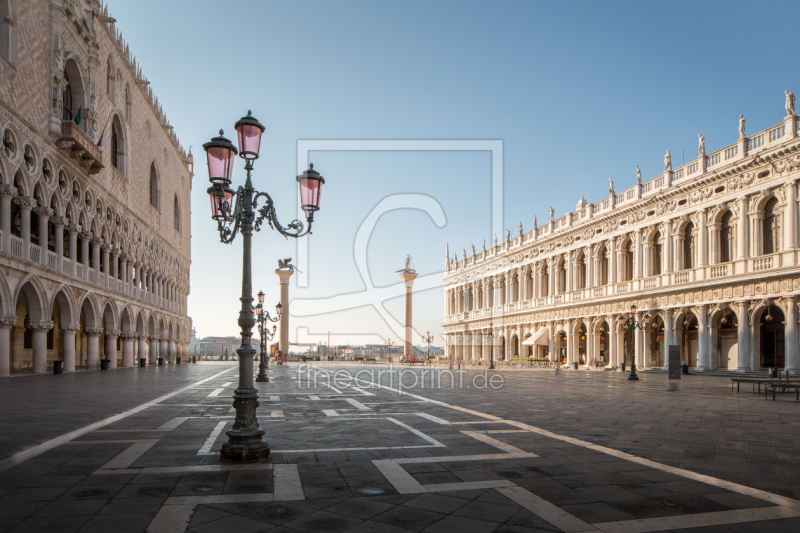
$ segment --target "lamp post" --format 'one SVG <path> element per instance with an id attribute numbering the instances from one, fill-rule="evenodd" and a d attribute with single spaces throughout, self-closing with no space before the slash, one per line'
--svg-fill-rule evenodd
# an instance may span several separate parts
<path id="1" fill-rule="evenodd" d="M 493 358 L 493 326 L 490 321 L 489 327 L 481 329 L 481 335 L 489 335 L 490 345 L 490 364 L 489 369 L 494 370 L 495 368 Z"/>
<path id="2" fill-rule="evenodd" d="M 636 329 L 643 331 L 647 330 L 651 320 L 651 316 L 648 312 L 644 314 L 643 321 L 637 321 L 635 317 L 637 310 L 636 304 L 632 304 L 630 310 L 630 315 L 627 319 L 621 314 L 618 319 L 622 330 L 626 332 L 631 331 L 633 332 L 633 336 L 631 344 L 631 371 L 628 377 L 628 380 L 639 380 L 635 360 L 635 335 Z"/>
<path id="3" fill-rule="evenodd" d="M 249 113 L 235 124 L 239 151 L 222 133 L 202 146 L 206 152 L 211 186 L 207 191 L 210 197 L 212 218 L 217 221 L 221 243 L 230 244 L 240 231 L 243 238 L 242 283 L 241 306 L 238 321 L 241 331 L 242 342 L 237 352 L 239 356 L 239 383 L 234 395 L 235 420 L 232 429 L 226 432 L 229 440 L 222 445 L 220 456 L 222 462 L 237 463 L 266 461 L 269 456 L 269 445 L 264 438 L 265 431 L 259 427 L 256 414 L 258 395 L 253 385 L 253 359 L 255 351 L 251 344 L 255 320 L 252 313 L 251 242 L 253 230 L 259 231 L 264 221 L 283 236 L 297 238 L 310 233 L 314 212 L 319 209 L 320 191 L 324 180 L 312 166 L 296 178 L 299 185 L 301 206 L 306 216 L 306 223 L 294 219 L 285 227 L 279 223 L 272 198 L 266 193 L 254 190 L 251 177 L 254 160 L 258 158 L 261 136 L 265 128 Z M 235 191 L 230 188 L 232 167 L 236 153 L 245 159 L 246 181 Z M 260 198 L 264 204 L 259 208 Z"/>
<path id="4" fill-rule="evenodd" d="M 273 319 L 264 308 L 264 295 L 263 291 L 259 291 L 258 296 L 258 304 L 253 308 L 256 320 L 258 324 L 258 330 L 260 334 L 260 357 L 259 372 L 255 382 L 268 382 L 267 369 L 268 365 L 266 356 L 266 343 L 276 335 L 277 326 L 273 325 L 272 334 L 267 327 L 267 322 L 276 322 L 280 321 L 283 305 L 279 302 L 276 306 L 277 317 Z"/>
<path id="5" fill-rule="evenodd" d="M 427 343 L 426 364 L 430 357 L 430 345 L 433 340 L 434 340 L 434 336 L 429 333 L 431 332 L 426 332 L 426 336 L 422 336 L 422 342 Z"/>

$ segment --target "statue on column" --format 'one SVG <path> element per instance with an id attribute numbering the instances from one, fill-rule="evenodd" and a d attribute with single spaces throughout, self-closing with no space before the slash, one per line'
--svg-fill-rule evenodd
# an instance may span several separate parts
<path id="1" fill-rule="evenodd" d="M 410 254 L 408 254 L 405 260 L 405 265 L 404 270 L 409 271 L 413 271 L 413 269 L 411 266 L 411 258 Z"/>
<path id="2" fill-rule="evenodd" d="M 787 116 L 793 116 L 795 113 L 795 98 L 794 94 L 790 91 L 786 90 L 786 102 L 785 106 L 786 108 Z"/>
<path id="3" fill-rule="evenodd" d="M 510 232 L 507 228 L 506 230 L 506 241 L 509 241 L 510 239 Z"/>
<path id="4" fill-rule="evenodd" d="M 465 249 L 464 249 L 462 249 L 463 253 L 463 256 L 465 263 L 467 258 L 466 251 Z"/>
<path id="5" fill-rule="evenodd" d="M 740 138 L 745 138 L 746 136 L 745 131 L 745 127 L 746 121 L 743 116 L 743 114 L 740 114 L 739 126 L 739 130 Z"/>
<path id="6" fill-rule="evenodd" d="M 609 180 L 609 187 L 608 191 L 610 196 L 612 196 L 615 194 L 614 191 L 613 177 L 610 177 Z"/>
<path id="7" fill-rule="evenodd" d="M 523 235 L 523 229 L 522 222 L 520 222 L 519 225 L 519 236 L 522 237 Z"/>
<path id="8" fill-rule="evenodd" d="M 472 250 L 472 254 L 473 256 L 476 255 L 476 252 L 474 244 L 471 245 Z"/>
<path id="9" fill-rule="evenodd" d="M 702 134 L 698 134 L 699 141 L 698 150 L 699 157 L 701 157 L 705 156 L 706 152 L 705 151 L 705 140 Z"/>
<path id="10" fill-rule="evenodd" d="M 671 171 L 672 169 L 671 154 L 669 150 L 667 150 L 665 155 L 664 158 L 664 171 Z"/>
<path id="11" fill-rule="evenodd" d="M 538 226 L 537 219 L 536 215 L 534 215 L 533 222 L 533 226 L 534 230 L 536 230 Z"/>
<path id="12" fill-rule="evenodd" d="M 551 222 L 553 222 L 554 218 L 554 210 L 551 205 L 549 208 L 550 223 Z"/>
<path id="13" fill-rule="evenodd" d="M 640 184 L 642 183 L 641 177 L 641 173 L 640 169 L 637 164 L 636 169 L 636 173 L 637 183 Z"/>
<path id="14" fill-rule="evenodd" d="M 486 251 L 486 247 L 485 238 L 483 240 L 483 249 L 484 253 Z"/>
<path id="15" fill-rule="evenodd" d="M 494 235 L 494 246 L 496 247 L 498 243 L 497 235 L 495 233 Z"/>

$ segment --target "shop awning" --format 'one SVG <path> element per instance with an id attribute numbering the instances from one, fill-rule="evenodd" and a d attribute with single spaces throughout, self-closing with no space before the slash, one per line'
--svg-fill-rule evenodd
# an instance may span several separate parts
<path id="1" fill-rule="evenodd" d="M 549 332 L 547 328 L 543 328 L 526 339 L 522 342 L 522 346 L 526 346 L 539 345 L 549 346 Z"/>

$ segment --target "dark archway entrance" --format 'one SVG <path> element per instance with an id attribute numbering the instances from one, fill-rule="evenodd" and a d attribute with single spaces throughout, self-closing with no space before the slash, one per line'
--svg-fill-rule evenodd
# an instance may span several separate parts
<path id="1" fill-rule="evenodd" d="M 784 319 L 784 315 L 781 309 L 773 305 L 764 312 L 761 319 L 761 366 L 766 368 L 773 367 L 781 368 L 785 366 L 785 359 L 784 336 L 785 330 Z"/>

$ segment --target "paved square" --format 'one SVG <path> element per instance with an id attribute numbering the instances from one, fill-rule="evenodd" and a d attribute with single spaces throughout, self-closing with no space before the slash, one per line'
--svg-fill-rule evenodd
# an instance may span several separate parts
<path id="1" fill-rule="evenodd" d="M 460 531 L 644 532 L 649 531 L 800 531 L 799 437 L 798 404 L 786 395 L 773 402 L 749 392 L 732 393 L 725 377 L 689 376 L 682 392 L 666 393 L 665 375 L 644 374 L 638 383 L 627 382 L 621 373 L 572 371 L 556 376 L 545 370 L 503 371 L 503 387 L 483 389 L 478 371 L 454 372 L 454 386 L 446 374 L 439 389 L 437 370 L 404 368 L 403 391 L 398 391 L 398 375 L 385 366 L 361 367 L 286 366 L 270 368 L 270 383 L 257 384 L 261 398 L 258 415 L 273 450 L 270 464 L 221 466 L 217 453 L 233 420 L 230 398 L 238 378 L 236 365 L 209 363 L 51 376 L 28 376 L 6 380 L 0 394 L 4 411 L 0 465 L 0 531 L 148 531 L 152 532 L 271 531 Z M 331 379 L 336 370 L 361 371 L 357 380 Z"/>

